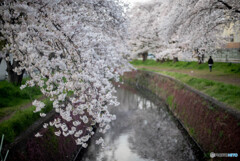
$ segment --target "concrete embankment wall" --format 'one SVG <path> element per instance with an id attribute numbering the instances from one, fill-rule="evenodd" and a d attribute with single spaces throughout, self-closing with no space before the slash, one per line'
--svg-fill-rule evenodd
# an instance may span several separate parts
<path id="1" fill-rule="evenodd" d="M 123 80 L 124 82 L 138 87 L 139 88 L 149 90 L 161 98 L 165 100 L 168 105 L 170 110 L 175 116 L 182 124 L 185 128 L 191 137 L 198 143 L 205 153 L 211 152 L 220 153 L 236 153 L 240 154 L 240 113 L 237 111 L 232 109 L 210 97 L 170 77 L 155 73 L 151 72 L 143 71 L 133 71 L 124 74 Z"/>

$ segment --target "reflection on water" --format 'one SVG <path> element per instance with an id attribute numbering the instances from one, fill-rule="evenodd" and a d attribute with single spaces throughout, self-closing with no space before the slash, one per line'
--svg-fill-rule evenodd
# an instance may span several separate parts
<path id="1" fill-rule="evenodd" d="M 124 89 L 118 89 L 117 95 L 119 99 L 120 105 L 111 109 L 112 113 L 116 114 L 117 119 L 111 123 L 111 129 L 107 133 L 102 136 L 105 140 L 105 142 L 108 146 L 104 149 L 95 144 L 94 138 L 99 138 L 101 134 L 97 134 L 92 138 L 92 142 L 83 157 L 82 161 L 154 161 L 181 161 L 196 160 L 190 145 L 184 138 L 181 132 L 177 127 L 165 108 L 161 107 L 158 107 L 153 103 L 140 95 L 136 94 Z"/>

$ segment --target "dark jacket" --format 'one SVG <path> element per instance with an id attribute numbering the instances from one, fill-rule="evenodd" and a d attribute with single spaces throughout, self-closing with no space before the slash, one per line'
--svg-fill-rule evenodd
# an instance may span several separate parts
<path id="1" fill-rule="evenodd" d="M 209 57 L 208 64 L 214 64 L 213 60 L 214 59 L 210 58 Z"/>

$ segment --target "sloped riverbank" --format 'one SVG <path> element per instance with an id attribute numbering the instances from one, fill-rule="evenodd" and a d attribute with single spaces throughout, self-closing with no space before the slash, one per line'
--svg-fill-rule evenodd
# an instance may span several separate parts
<path id="1" fill-rule="evenodd" d="M 66 137 L 62 135 L 61 136 L 57 136 L 53 133 L 58 130 L 53 126 L 49 126 L 46 129 L 42 127 L 43 123 L 55 120 L 61 117 L 55 111 L 51 111 L 46 117 L 42 118 L 37 121 L 18 137 L 16 138 L 14 142 L 8 145 L 6 143 L 4 146 L 4 151 L 9 150 L 9 154 L 6 161 L 70 161 L 75 159 L 79 152 L 83 147 L 76 145 L 75 139 L 70 135 Z M 86 135 L 88 133 L 87 126 L 80 126 L 76 129 L 83 131 L 82 135 Z M 41 137 L 37 137 L 33 136 L 39 131 L 43 136 Z M 65 122 L 68 126 L 71 122 Z"/>
<path id="2" fill-rule="evenodd" d="M 125 73 L 123 81 L 139 88 L 148 90 L 152 92 L 158 96 L 166 101 L 170 109 L 175 116 L 182 124 L 188 132 L 191 137 L 198 143 L 205 153 L 215 152 L 216 153 L 240 153 L 240 115 L 239 111 L 232 109 L 210 97 L 170 77 L 163 75 L 151 72 L 143 71 L 131 71 L 133 72 Z"/>

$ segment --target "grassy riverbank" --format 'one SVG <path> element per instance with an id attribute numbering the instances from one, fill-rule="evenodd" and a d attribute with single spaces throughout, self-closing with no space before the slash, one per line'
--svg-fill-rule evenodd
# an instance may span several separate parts
<path id="1" fill-rule="evenodd" d="M 151 60 L 144 61 L 144 62 L 140 60 L 134 60 L 130 62 L 130 63 L 135 66 L 146 66 L 158 67 L 164 69 L 185 69 L 197 70 L 204 71 L 209 71 L 207 63 L 199 64 L 196 62 L 185 62 L 181 61 L 174 63 L 171 61 L 166 62 L 162 63 Z M 213 67 L 213 71 L 221 72 L 223 74 L 236 74 L 240 76 L 240 64 L 226 63 L 219 62 L 215 62 Z"/>
<path id="2" fill-rule="evenodd" d="M 36 109 L 35 108 L 31 103 L 34 99 L 39 99 L 39 98 L 43 99 L 40 89 L 37 87 L 26 87 L 25 89 L 21 90 L 19 86 L 16 86 L 6 81 L 1 81 L 0 84 L 0 135 L 4 134 L 5 136 L 5 141 L 8 143 L 12 142 L 18 136 L 37 120 L 40 118 L 39 113 L 34 113 L 32 112 Z M 42 101 L 44 101 L 46 105 L 42 112 L 47 113 L 52 110 L 52 103 L 46 99 Z"/>
<path id="3" fill-rule="evenodd" d="M 26 87 L 25 89 L 21 90 L 19 86 L 16 86 L 6 81 L 0 81 L 0 119 L 9 115 L 13 112 L 18 110 L 23 106 L 31 102 L 35 99 L 42 97 L 40 89 L 36 87 Z"/>
<path id="4" fill-rule="evenodd" d="M 240 64 L 220 63 L 214 63 L 214 70 L 216 71 L 210 73 L 208 70 L 208 66 L 205 64 L 198 65 L 197 62 L 179 62 L 175 63 L 171 62 L 162 63 L 158 63 L 151 60 L 145 62 L 139 61 L 133 61 L 132 64 L 139 69 L 142 70 L 152 71 L 173 77 L 178 80 L 216 99 L 219 101 L 224 103 L 236 109 L 240 110 L 240 86 L 234 84 L 228 83 L 230 82 L 230 78 L 238 80 L 238 75 L 240 75 Z M 210 79 L 204 75 L 206 77 L 200 77 L 202 76 L 200 71 L 204 71 L 212 75 L 209 76 Z M 221 81 L 210 80 L 217 77 L 223 78 Z M 194 71 L 195 75 L 192 75 L 192 71 Z M 185 71 L 187 68 L 189 71 Z M 199 72 L 201 74 L 195 74 Z"/>
<path id="5" fill-rule="evenodd" d="M 40 118 L 39 112 L 35 113 L 32 112 L 36 109 L 34 108 L 36 107 L 32 106 L 31 107 L 24 109 L 17 110 L 9 119 L 5 120 L 0 123 L 0 132 L 1 136 L 3 133 L 5 136 L 5 140 L 8 144 L 9 143 L 13 142 L 16 137 L 18 136 L 36 121 Z M 46 98 L 43 102 L 45 103 L 45 108 L 43 108 L 41 112 L 46 113 L 50 112 L 52 109 L 52 102 L 51 102 L 47 99 Z"/>

